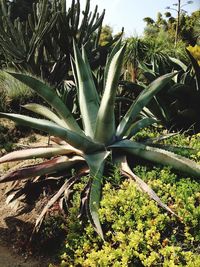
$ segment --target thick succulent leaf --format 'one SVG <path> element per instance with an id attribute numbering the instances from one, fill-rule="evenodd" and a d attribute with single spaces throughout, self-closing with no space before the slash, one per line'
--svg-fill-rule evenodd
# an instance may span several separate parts
<path id="1" fill-rule="evenodd" d="M 184 173 L 198 177 L 200 177 L 200 165 L 189 159 L 176 154 L 175 153 L 154 147 L 149 146 L 136 142 L 128 140 L 123 140 L 111 146 L 110 147 L 120 148 L 125 151 L 129 153 L 147 160 L 160 164 L 164 165 L 168 165 L 175 169 L 176 169 Z"/>
<path id="2" fill-rule="evenodd" d="M 65 150 L 69 152 L 67 153 L 73 153 L 78 155 L 82 155 L 83 153 L 82 151 L 70 145 L 65 141 L 58 137 L 52 136 L 50 136 L 50 141 L 51 141 L 65 149 L 67 149 Z"/>
<path id="3" fill-rule="evenodd" d="M 156 116 L 147 108 L 145 106 L 141 112 L 140 111 L 140 116 L 138 117 L 146 117 L 151 118 L 156 120 L 157 118 L 158 120 L 158 117 L 154 117 Z M 160 122 L 160 117 L 159 120 Z"/>
<path id="4" fill-rule="evenodd" d="M 43 209 L 41 213 L 37 219 L 36 222 L 33 232 L 33 233 L 38 231 L 39 230 L 45 216 L 45 215 L 49 209 L 53 206 L 55 202 L 59 200 L 59 199 L 67 189 L 71 187 L 76 181 L 76 177 L 72 177 L 64 183 L 57 193 L 51 198 Z"/>
<path id="5" fill-rule="evenodd" d="M 169 105 L 166 101 L 165 97 L 163 97 L 155 96 L 148 105 L 151 110 L 158 119 L 163 122 L 164 125 L 167 125 L 170 120 L 172 116 L 172 107 L 169 107 Z"/>
<path id="6" fill-rule="evenodd" d="M 83 59 L 80 52 L 74 41 L 74 54 L 76 70 L 77 78 L 78 95 L 79 105 L 82 117 L 83 127 L 84 125 L 84 131 L 87 136 L 93 137 L 95 127 L 96 119 L 99 107 L 99 100 L 95 85 L 92 77 L 91 70 L 87 61 L 87 57 L 83 51 Z"/>
<path id="7" fill-rule="evenodd" d="M 76 85 L 78 85 L 78 79 L 77 74 L 75 61 L 73 57 L 71 55 L 70 57 L 70 61 L 73 74 L 73 77 Z M 76 88 L 77 90 L 78 93 L 78 87 Z"/>
<path id="8" fill-rule="evenodd" d="M 71 203 L 71 198 L 74 192 L 72 188 L 74 184 L 75 183 L 79 181 L 82 176 L 85 176 L 89 174 L 89 169 L 87 165 L 83 166 L 81 164 L 81 167 L 78 166 L 77 170 L 76 168 L 76 173 L 74 177 L 70 178 L 71 180 L 72 178 L 74 179 L 74 183 L 70 183 L 69 185 L 64 192 L 63 196 L 60 200 L 59 204 L 61 209 L 61 211 L 62 209 L 65 213 L 69 207 L 69 206 Z M 82 195 L 83 190 L 81 193 L 81 202 L 83 201 L 82 196 Z M 81 210 L 81 207 L 80 208 Z"/>
<path id="9" fill-rule="evenodd" d="M 84 156 L 90 170 L 90 176 L 92 177 L 91 188 L 90 186 L 89 196 L 88 207 L 89 213 L 89 217 L 91 217 L 91 221 L 95 228 L 98 234 L 104 239 L 103 237 L 103 233 L 99 219 L 98 213 L 99 205 L 101 197 L 101 191 L 103 175 L 104 165 L 105 160 L 110 153 L 105 151 L 106 152 L 101 152 L 96 154 L 86 155 Z"/>
<path id="10" fill-rule="evenodd" d="M 25 167 L 7 174 L 0 178 L 0 183 L 8 182 L 13 181 L 31 178 L 34 177 L 43 175 L 50 174 L 67 169 L 75 164 L 84 160 L 81 156 L 74 156 L 73 158 L 69 158 L 65 156 L 63 156 L 35 165 Z"/>
<path id="11" fill-rule="evenodd" d="M 55 109 L 55 110 L 61 118 L 65 121 L 68 126 L 68 129 L 75 131 L 80 134 L 82 134 L 82 132 L 79 126 L 76 121 L 73 117 L 71 113 L 66 106 L 58 96 L 53 88 L 50 87 L 41 81 L 35 78 L 25 74 L 15 73 L 8 72 L 11 75 L 28 86 L 44 99 L 51 107 Z"/>
<path id="12" fill-rule="evenodd" d="M 83 152 L 89 151 L 93 151 L 99 148 L 102 148 L 102 145 L 98 144 L 97 144 L 93 142 L 85 136 L 80 135 L 72 131 L 62 127 L 54 123 L 47 120 L 40 119 L 36 119 L 28 116 L 15 114 L 1 113 L 0 114 L 0 118 L 5 118 L 10 119 L 19 124 L 30 127 L 49 133 L 50 135 L 54 135 L 63 139 L 69 143 L 71 145 L 76 148 L 85 151 Z"/>
<path id="13" fill-rule="evenodd" d="M 37 198 L 38 194 L 43 192 L 45 188 L 49 186 L 51 187 L 55 186 L 56 187 L 58 183 L 60 177 L 45 177 L 45 179 L 41 179 L 37 178 L 33 179 L 30 181 L 24 181 L 23 183 L 19 183 L 19 181 L 18 181 L 11 183 L 12 185 L 11 189 L 10 187 L 10 183 L 8 186 L 9 190 L 4 194 L 7 196 L 6 200 L 6 204 L 7 204 L 13 209 L 17 212 L 21 214 L 26 213 L 28 208 L 29 212 L 31 210 L 33 206 L 28 205 L 26 199 L 31 197 L 32 196 L 32 201 L 34 202 Z M 33 194 L 34 191 L 37 194 L 31 195 Z M 67 173 L 69 173 L 69 170 L 67 170 Z"/>
<path id="14" fill-rule="evenodd" d="M 52 136 L 50 136 L 50 141 L 51 141 L 59 145 L 67 145 L 67 142 L 62 139 L 58 137 Z"/>
<path id="15" fill-rule="evenodd" d="M 159 148 L 173 152 L 178 154 L 182 153 L 186 153 L 197 154 L 199 151 L 197 149 L 185 146 L 182 147 L 170 145 L 164 144 L 155 143 L 145 142 L 145 144 L 147 144 L 151 146 Z"/>
<path id="16" fill-rule="evenodd" d="M 144 143 L 147 145 L 151 145 L 151 144 L 159 142 L 175 136 L 179 134 L 179 132 L 174 132 L 176 133 L 170 133 L 166 134 L 156 137 L 152 138 L 148 138 Z"/>
<path id="17" fill-rule="evenodd" d="M 170 57 L 168 58 L 175 64 L 182 68 L 183 71 L 186 71 L 187 70 L 187 66 L 180 60 L 176 58 Z"/>
<path id="18" fill-rule="evenodd" d="M 108 74 L 110 66 L 111 63 L 113 58 L 117 52 L 118 52 L 121 47 L 121 37 L 115 45 L 110 54 L 106 63 L 104 74 L 104 86 L 106 86 L 107 78 L 108 78 Z"/>
<path id="19" fill-rule="evenodd" d="M 178 73 L 169 73 L 158 78 L 154 81 L 140 94 L 136 100 L 131 106 L 130 108 L 121 121 L 117 129 L 117 135 L 118 137 L 122 137 L 126 132 L 129 128 L 133 122 L 142 110 L 151 100 L 155 95 L 157 93 L 165 87 L 165 85 Z"/>
<path id="20" fill-rule="evenodd" d="M 143 70 L 143 74 L 146 79 L 150 82 L 155 80 L 156 79 L 156 75 L 154 71 L 151 69 L 147 67 L 147 64 L 141 61 L 139 63 L 139 68 L 140 68 Z"/>
<path id="21" fill-rule="evenodd" d="M 147 183 L 146 183 L 131 171 L 125 158 L 124 158 L 121 163 L 121 170 L 123 174 L 134 180 L 141 190 L 148 194 L 150 197 L 152 199 L 157 202 L 160 206 L 169 212 L 175 215 L 176 215 L 168 206 L 164 204 L 154 191 L 149 187 Z"/>
<path id="22" fill-rule="evenodd" d="M 94 96 L 96 93 L 96 97 L 98 102 L 98 107 L 99 109 L 100 99 L 98 93 L 96 89 L 96 88 L 93 77 L 92 70 L 90 66 L 89 61 L 87 56 L 86 51 L 84 47 L 82 47 L 82 57 L 85 64 L 90 77 L 93 84 L 93 92 Z"/>
<path id="23" fill-rule="evenodd" d="M 115 128 L 115 120 L 114 109 L 115 103 L 116 93 L 118 86 L 119 79 L 125 51 L 125 46 L 123 46 L 113 57 L 109 67 L 107 79 L 104 93 L 102 98 L 101 103 L 96 121 L 95 140 L 99 141 L 98 142 L 107 144 L 113 141 L 116 129 Z"/>
<path id="24" fill-rule="evenodd" d="M 57 115 L 48 108 L 42 105 L 34 103 L 30 103 L 30 104 L 23 105 L 23 107 L 38 114 L 43 116 L 48 119 L 63 127 L 68 128 L 68 126 L 65 121 L 60 119 Z"/>
<path id="25" fill-rule="evenodd" d="M 21 150 L 16 151 L 9 153 L 4 156 L 0 158 L 0 164 L 3 163 L 8 162 L 25 160 L 29 159 L 42 158 L 50 158 L 54 156 L 62 155 L 66 155 L 79 152 L 80 153 L 82 152 L 75 149 L 69 145 L 62 145 L 64 146 L 45 147 L 39 147 Z"/>
<path id="26" fill-rule="evenodd" d="M 152 118 L 141 118 L 143 119 L 139 120 L 133 124 L 130 128 L 128 132 L 128 134 L 127 138 L 131 138 L 133 136 L 142 129 L 143 129 L 154 124 L 154 123 L 158 123 L 158 120 L 156 120 Z"/>

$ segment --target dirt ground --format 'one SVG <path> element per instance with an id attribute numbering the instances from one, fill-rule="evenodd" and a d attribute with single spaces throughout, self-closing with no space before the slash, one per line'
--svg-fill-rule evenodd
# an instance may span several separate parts
<path id="1" fill-rule="evenodd" d="M 32 214 L 28 214 L 21 216 L 16 216 L 15 212 L 5 204 L 5 197 L 4 195 L 5 185 L 1 185 L 0 188 L 0 267 L 46 267 L 50 262 L 46 262 L 46 258 L 39 255 L 30 255 L 33 253 L 29 250 L 28 237 L 31 232 L 33 225 L 33 220 L 36 214 L 33 212 Z"/>
<path id="2" fill-rule="evenodd" d="M 0 243 L 0 266 L 3 267 L 38 267 L 47 266 L 49 266 L 44 264 L 46 263 L 42 263 L 37 260 L 27 260 L 20 256 L 12 253 L 7 247 L 3 246 Z"/>
<path id="3" fill-rule="evenodd" d="M 40 207 L 43 203 L 39 202 L 36 208 L 31 208 L 30 211 L 24 214 L 18 214 L 9 206 L 6 203 L 5 191 L 9 185 L 7 184 L 0 184 L 0 267 L 44 267 L 49 266 L 50 263 L 55 263 L 54 257 L 50 253 L 52 252 L 45 251 L 44 253 L 39 251 L 36 243 L 30 242 L 30 238 L 33 227 L 36 220 L 42 207 Z M 37 146 L 41 144 L 47 143 L 48 139 L 47 137 L 44 137 L 37 134 L 33 134 L 26 137 L 20 138 L 16 141 L 18 146 L 22 145 L 26 145 Z M 11 167 L 5 164 L 0 165 L 0 176 L 7 171 Z M 5 153 L 4 149 L 0 149 L 0 156 Z M 15 163 L 11 168 L 15 168 Z"/>

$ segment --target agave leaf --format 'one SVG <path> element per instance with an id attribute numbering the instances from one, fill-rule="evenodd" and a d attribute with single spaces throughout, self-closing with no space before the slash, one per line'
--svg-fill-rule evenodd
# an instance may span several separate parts
<path id="1" fill-rule="evenodd" d="M 13 181 L 31 178 L 36 176 L 40 176 L 42 175 L 55 173 L 59 171 L 67 169 L 75 164 L 84 160 L 82 157 L 78 156 L 74 156 L 73 158 L 69 158 L 65 156 L 62 156 L 57 158 L 38 164 L 32 166 L 28 166 L 12 172 L 7 174 L 0 178 L 0 183 L 8 182 Z"/>
<path id="2" fill-rule="evenodd" d="M 54 123 L 47 120 L 39 119 L 37 119 L 23 115 L 14 114 L 2 113 L 0 111 L 0 118 L 5 118 L 10 119 L 17 123 L 22 125 L 31 127 L 49 133 L 50 135 L 54 135 L 59 137 L 63 139 L 68 142 L 68 143 L 74 147 L 76 147 L 86 152 L 87 151 L 95 150 L 98 148 L 102 148 L 102 145 L 94 143 L 85 136 L 81 135 L 78 134 L 60 126 Z"/>
<path id="3" fill-rule="evenodd" d="M 159 142 L 175 136 L 179 134 L 179 132 L 174 132 L 176 133 L 171 133 L 159 136 L 160 137 L 151 138 L 147 139 L 144 143 L 147 145 L 151 145 L 151 144 Z"/>
<path id="4" fill-rule="evenodd" d="M 146 117 L 151 118 L 156 120 L 157 118 L 158 120 L 158 117 L 154 117 L 156 116 L 146 107 L 145 106 L 141 112 L 140 113 L 141 118 L 142 117 Z M 160 117 L 159 120 L 160 122 Z"/>
<path id="5" fill-rule="evenodd" d="M 68 129 L 75 131 L 80 134 L 82 134 L 82 132 L 79 126 L 76 121 L 73 117 L 71 113 L 66 106 L 62 101 L 57 95 L 55 91 L 50 87 L 41 81 L 35 78 L 25 74 L 7 72 L 11 75 L 28 86 L 44 99 L 47 103 L 53 107 L 58 114 L 65 122 L 68 126 Z"/>
<path id="6" fill-rule="evenodd" d="M 50 136 L 50 140 L 55 143 L 59 145 L 67 145 L 67 142 L 62 139 L 58 137 L 52 136 Z"/>
<path id="7" fill-rule="evenodd" d="M 46 178 L 45 176 L 45 179 L 41 179 L 40 181 L 35 181 L 35 179 L 32 180 L 28 182 L 24 182 L 23 185 L 20 183 L 19 187 L 14 183 L 15 184 L 9 191 L 4 194 L 7 195 L 6 202 L 10 207 L 15 209 L 18 213 L 18 215 L 20 215 L 27 212 L 27 208 L 29 212 L 30 211 L 31 211 L 33 207 L 27 204 L 27 196 L 28 198 L 32 195 L 33 191 L 38 193 L 32 197 L 32 200 L 35 201 L 37 197 L 36 195 L 41 192 L 42 192 L 45 187 L 50 186 L 56 186 L 59 178 L 51 177 Z"/>
<path id="8" fill-rule="evenodd" d="M 152 143 L 145 141 L 145 144 L 155 147 L 170 151 L 176 153 L 174 154 L 178 154 L 184 152 L 188 152 L 192 154 L 197 154 L 199 151 L 197 149 L 186 146 L 179 147 L 179 146 L 168 145 L 166 144 Z"/>
<path id="9" fill-rule="evenodd" d="M 154 80 L 155 80 L 156 76 L 155 72 L 151 69 L 147 67 L 147 65 L 141 61 L 139 63 L 139 68 L 140 68 L 143 70 L 143 74 L 148 81 L 151 82 Z"/>
<path id="10" fill-rule="evenodd" d="M 170 57 L 168 58 L 175 64 L 182 68 L 183 71 L 186 71 L 187 69 L 187 67 L 183 62 L 176 58 Z"/>
<path id="11" fill-rule="evenodd" d="M 101 103 L 96 121 L 95 140 L 99 141 L 97 142 L 108 144 L 108 143 L 113 141 L 116 129 L 115 128 L 115 119 L 114 110 L 116 94 L 117 89 L 123 61 L 123 58 L 125 50 L 125 46 L 123 46 L 113 57 L 108 71 L 108 75 L 107 79 L 104 93 L 102 98 Z"/>
<path id="12" fill-rule="evenodd" d="M 171 112 L 172 114 L 172 107 L 170 108 L 168 103 L 167 103 L 165 98 L 163 97 L 155 96 L 151 101 L 149 104 L 149 107 L 151 107 L 151 110 L 159 120 L 164 122 L 163 123 L 165 126 L 169 120 L 170 121 L 171 116 L 172 118 Z"/>
<path id="13" fill-rule="evenodd" d="M 154 200 L 163 208 L 174 215 L 178 216 L 168 207 L 168 206 L 164 204 L 154 191 L 149 187 L 147 183 L 146 183 L 136 175 L 133 173 L 129 167 L 125 157 L 124 158 L 121 162 L 121 170 L 123 174 L 134 180 L 139 187 L 143 191 L 146 193 Z"/>
<path id="14" fill-rule="evenodd" d="M 66 190 L 72 186 L 76 181 L 75 177 L 71 177 L 70 179 L 66 181 L 55 195 L 51 198 L 43 209 L 41 213 L 37 219 L 36 222 L 33 232 L 33 233 L 38 231 L 39 230 L 44 218 L 46 213 L 62 195 L 65 191 Z"/>
<path id="15" fill-rule="evenodd" d="M 22 189 L 18 191 L 13 193 L 14 194 L 9 195 L 6 199 L 6 204 L 19 215 L 23 213 L 23 211 L 27 211 L 28 206 L 25 200 L 26 199 L 26 195 L 23 189 Z"/>
<path id="16" fill-rule="evenodd" d="M 155 95 L 157 93 L 165 87 L 165 85 L 178 73 L 170 73 L 160 77 L 155 80 L 140 94 L 136 100 L 131 106 L 130 108 L 121 121 L 117 129 L 117 136 L 119 137 L 123 137 L 123 136 L 129 128 L 134 120 L 139 114 L 142 110 L 151 100 Z"/>
<path id="17" fill-rule="evenodd" d="M 66 153 L 74 153 L 78 155 L 83 155 L 83 152 L 80 150 L 70 145 L 65 141 L 59 138 L 60 137 L 50 136 L 50 140 L 55 143 L 59 145 L 66 150 Z"/>
<path id="18" fill-rule="evenodd" d="M 102 152 L 94 154 L 89 155 L 85 155 L 85 159 L 90 169 L 90 174 L 92 178 L 91 187 L 90 186 L 89 197 L 88 209 L 89 211 L 89 217 L 91 217 L 92 224 L 95 226 L 97 232 L 101 237 L 103 240 L 103 233 L 99 219 L 98 213 L 99 205 L 101 197 L 101 191 L 103 175 L 104 165 L 105 160 L 111 152 Z"/>
<path id="19" fill-rule="evenodd" d="M 60 119 L 57 115 L 48 108 L 42 105 L 34 103 L 30 103 L 30 104 L 23 105 L 23 107 L 38 114 L 43 116 L 49 119 L 59 125 L 63 127 L 68 128 L 68 126 L 65 121 Z"/>
<path id="20" fill-rule="evenodd" d="M 128 136 L 127 137 L 128 139 L 132 137 L 134 135 L 139 131 L 142 129 L 152 125 L 152 124 L 157 123 L 158 123 L 158 120 L 156 120 L 152 118 L 142 118 L 142 119 L 134 123 L 130 128 L 128 132 Z"/>
<path id="21" fill-rule="evenodd" d="M 119 50 L 121 47 L 121 37 L 115 45 L 110 54 L 106 63 L 104 74 L 104 88 L 106 85 L 107 79 L 110 66 L 111 63 L 114 56 Z"/>
<path id="22" fill-rule="evenodd" d="M 93 137 L 95 127 L 96 119 L 99 107 L 99 100 L 95 85 L 92 76 L 91 71 L 89 65 L 87 61 L 87 57 L 83 49 L 83 59 L 80 52 L 74 41 L 74 52 L 76 71 L 77 77 L 78 97 L 80 110 L 81 112 L 83 125 L 84 127 L 84 131 L 87 136 Z"/>
<path id="23" fill-rule="evenodd" d="M 0 158 L 0 164 L 2 163 L 16 161 L 39 158 L 50 158 L 57 155 L 65 155 L 77 152 L 77 150 L 70 146 L 66 145 L 64 146 L 44 147 L 39 147 L 22 150 L 16 151 L 9 153 L 4 156 Z M 79 151 L 80 154 L 82 152 L 80 151 Z"/>
<path id="24" fill-rule="evenodd" d="M 96 98 L 98 102 L 98 107 L 99 109 L 100 99 L 96 89 L 95 83 L 94 83 L 92 71 L 89 63 L 85 48 L 83 46 L 82 48 L 82 57 L 84 62 L 86 66 L 86 68 L 88 72 L 90 78 L 93 85 L 93 92 L 94 96 L 96 93 Z"/>
<path id="25" fill-rule="evenodd" d="M 70 61 L 73 74 L 74 80 L 76 85 L 78 85 L 78 79 L 77 75 L 76 66 L 74 58 L 70 55 Z M 76 88 L 77 90 L 78 93 L 78 87 Z"/>
<path id="26" fill-rule="evenodd" d="M 64 192 L 63 198 L 61 199 L 60 204 L 60 208 L 65 211 L 68 207 L 70 203 L 71 195 L 73 194 L 73 190 L 71 190 L 71 187 L 73 187 L 73 185 L 72 183 L 69 187 L 68 186 Z M 82 167 L 78 169 L 76 173 L 76 178 L 75 176 L 76 181 L 74 182 L 79 181 L 82 176 L 85 176 L 89 174 L 89 169 L 87 165 L 85 166 L 80 166 Z M 83 202 L 82 196 L 83 194 L 83 190 L 81 193 L 81 203 Z M 82 209 L 82 205 L 81 205 L 80 210 Z M 79 218 L 80 218 L 79 214 L 78 217 Z"/>
<path id="27" fill-rule="evenodd" d="M 79 155 L 81 155 L 82 157 L 83 153 L 81 150 L 80 150 L 74 147 L 69 144 L 62 144 L 61 146 L 64 150 L 65 148 L 66 153 L 69 154 L 73 153 Z"/>
<path id="28" fill-rule="evenodd" d="M 149 146 L 136 142 L 128 140 L 123 140 L 110 146 L 111 148 L 113 147 L 120 148 L 129 153 L 140 157 L 147 160 L 160 164 L 164 165 L 168 165 L 182 172 L 184 172 L 197 177 L 200 177 L 200 165 L 189 159 L 166 150 L 154 147 Z"/>

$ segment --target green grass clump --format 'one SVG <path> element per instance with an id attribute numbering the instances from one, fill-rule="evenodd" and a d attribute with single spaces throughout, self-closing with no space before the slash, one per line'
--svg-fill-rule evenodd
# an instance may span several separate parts
<path id="1" fill-rule="evenodd" d="M 0 111 L 18 111 L 21 105 L 25 103 L 30 100 L 35 98 L 35 94 L 33 92 L 30 88 L 19 81 L 15 79 L 10 75 L 4 71 L 0 71 Z"/>
<path id="2" fill-rule="evenodd" d="M 145 194 L 138 189 L 133 181 L 122 180 L 121 184 L 115 170 L 115 176 L 117 176 L 117 182 L 112 176 L 105 184 L 103 188 L 100 212 L 100 219 L 103 226 L 105 238 L 105 243 L 97 235 L 89 223 L 81 224 L 77 218 L 80 202 L 80 198 L 78 193 L 74 195 L 73 202 L 73 208 L 69 208 L 69 214 L 66 221 L 66 228 L 67 234 L 65 243 L 65 247 L 61 256 L 62 260 L 61 266 L 123 266 L 188 266 L 195 267 L 200 266 L 200 185 L 198 181 L 190 177 L 184 176 L 174 172 L 168 167 L 162 167 L 150 165 L 146 166 L 140 164 L 134 167 L 134 172 L 152 187 L 152 188 L 158 195 L 178 216 L 178 218 L 167 213 L 161 208 Z M 191 138 L 187 139 L 174 137 L 174 144 L 182 143 L 197 148 L 199 145 L 199 134 Z M 196 161 L 199 161 L 199 155 L 194 154 Z M 83 184 L 79 184 L 81 189 Z"/>

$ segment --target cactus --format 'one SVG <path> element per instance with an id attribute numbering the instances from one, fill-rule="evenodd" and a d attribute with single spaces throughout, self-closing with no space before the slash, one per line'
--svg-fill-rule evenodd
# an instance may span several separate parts
<path id="1" fill-rule="evenodd" d="M 39 0 L 38 3 L 34 3 L 32 9 L 32 13 L 28 15 L 28 19 L 21 22 L 19 18 L 12 22 L 10 14 L 10 7 L 8 7 L 5 0 L 2 0 L 0 14 L 0 60 L 1 66 L 13 68 L 20 71 L 27 71 L 47 81 L 51 84 L 58 86 L 67 77 L 70 70 L 71 70 L 70 55 L 73 51 L 72 47 L 73 38 L 79 46 L 85 45 L 90 49 L 89 53 L 93 55 L 89 58 L 94 58 L 98 50 L 98 40 L 101 29 L 105 11 L 99 14 L 97 5 L 93 13 L 90 10 L 90 0 L 87 0 L 83 15 L 82 21 L 80 21 L 81 11 L 80 0 L 73 0 L 70 7 L 67 10 L 66 0 Z"/>

